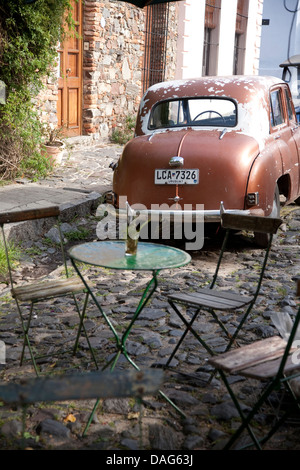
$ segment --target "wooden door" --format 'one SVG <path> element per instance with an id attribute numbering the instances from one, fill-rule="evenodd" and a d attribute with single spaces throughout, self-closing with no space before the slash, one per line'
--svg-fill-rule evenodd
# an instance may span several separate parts
<path id="1" fill-rule="evenodd" d="M 63 126 L 65 135 L 69 137 L 76 136 L 81 134 L 82 92 L 82 43 L 81 36 L 82 10 L 81 1 L 72 0 L 73 12 L 73 16 L 75 23 L 76 34 L 73 32 L 67 32 L 67 36 L 63 44 L 58 48 L 59 58 L 58 100 L 57 107 L 58 126 Z"/>

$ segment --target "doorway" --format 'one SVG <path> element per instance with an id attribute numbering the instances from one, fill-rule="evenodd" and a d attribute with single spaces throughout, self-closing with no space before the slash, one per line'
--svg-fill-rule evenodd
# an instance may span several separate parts
<path id="1" fill-rule="evenodd" d="M 71 137 L 81 135 L 82 107 L 82 41 L 81 37 L 82 15 L 82 7 L 81 0 L 78 1 L 72 0 L 73 13 L 73 17 L 75 28 L 75 32 L 68 32 L 65 41 L 58 47 L 59 59 L 58 94 L 57 109 L 58 126 L 64 128 L 64 136 Z"/>

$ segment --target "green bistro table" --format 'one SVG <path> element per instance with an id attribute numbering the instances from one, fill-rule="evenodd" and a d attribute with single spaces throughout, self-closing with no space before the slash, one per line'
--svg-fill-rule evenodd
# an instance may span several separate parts
<path id="1" fill-rule="evenodd" d="M 138 370 L 140 370 L 128 353 L 126 349 L 126 341 L 135 323 L 143 309 L 157 288 L 158 283 L 157 276 L 160 271 L 164 269 L 171 269 L 181 267 L 189 263 L 191 259 L 190 255 L 182 250 L 172 247 L 164 245 L 144 242 L 139 242 L 136 255 L 125 255 L 125 241 L 106 240 L 102 241 L 86 243 L 75 246 L 69 250 L 69 254 L 73 267 L 81 279 L 113 334 L 116 344 L 116 354 L 103 368 L 103 370 L 110 366 L 112 371 L 113 370 L 121 354 Z M 139 271 L 150 271 L 152 275 L 142 294 L 132 319 L 122 336 L 120 337 L 107 315 L 102 308 L 95 295 L 82 275 L 77 263 L 83 263 L 99 267 L 118 270 Z M 170 402 L 170 400 L 161 392 L 159 393 Z M 97 402 L 94 409 L 93 414 L 99 402 Z M 170 404 L 176 408 L 175 404 Z M 91 422 L 92 415 L 89 422 Z"/>

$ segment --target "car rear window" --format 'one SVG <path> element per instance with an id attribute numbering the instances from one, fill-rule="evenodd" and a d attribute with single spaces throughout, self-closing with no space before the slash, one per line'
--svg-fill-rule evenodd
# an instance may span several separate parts
<path id="1" fill-rule="evenodd" d="M 237 114 L 235 102 L 229 99 L 213 98 L 203 97 L 205 98 L 187 98 L 160 102 L 156 104 L 151 113 L 148 127 L 152 130 L 163 128 L 181 127 L 188 126 L 230 127 L 236 126 L 237 122 Z"/>

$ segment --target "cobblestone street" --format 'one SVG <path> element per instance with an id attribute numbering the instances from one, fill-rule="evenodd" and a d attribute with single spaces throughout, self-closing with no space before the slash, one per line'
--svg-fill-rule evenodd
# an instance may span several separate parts
<path id="1" fill-rule="evenodd" d="M 105 449 L 203 450 L 219 449 L 238 424 L 239 420 L 223 385 L 216 375 L 209 385 L 207 381 L 211 371 L 207 364 L 207 353 L 190 334 L 179 350 L 166 373 L 163 391 L 186 414 L 184 419 L 160 396 L 146 397 L 141 410 L 131 399 L 104 399 L 86 436 L 82 438 L 82 432 L 95 401 L 91 400 L 31 405 L 26 411 L 26 448 L 39 449 Z M 214 271 L 220 245 L 220 238 L 206 239 L 203 250 L 191 252 L 192 262 L 183 268 L 160 271 L 157 291 L 138 319 L 127 342 L 128 352 L 140 368 L 150 368 L 154 363 L 162 365 L 166 361 L 183 331 L 181 322 L 167 302 L 167 295 L 176 291 L 192 292 L 208 283 Z M 292 278 L 300 275 L 299 243 L 300 239 L 300 208 L 292 205 L 281 210 L 284 223 L 274 241 L 261 293 L 241 336 L 241 343 L 279 334 L 271 322 L 272 313 L 286 310 L 292 317 L 296 311 L 295 283 Z M 85 267 L 84 274 L 92 285 L 99 301 L 118 332 L 124 331 L 134 312 L 142 291 L 149 279 L 149 274 Z M 68 298 L 61 297 L 50 302 L 37 305 L 31 333 L 34 346 L 40 352 L 47 352 L 74 345 L 78 317 L 73 304 Z M 22 340 L 18 314 L 6 283 L 0 281 L 0 338 L 6 344 L 6 364 L 0 366 L 1 381 L 19 381 L 24 377 L 35 377 L 31 363 L 19 366 Z M 47 183 L 66 184 L 86 190 L 104 192 L 111 183 L 112 172 L 107 170 L 110 162 L 118 157 L 112 148 L 107 154 L 102 169 L 95 162 L 96 148 L 78 150 L 78 156 L 72 156 Z M 219 286 L 236 289 L 242 293 L 251 292 L 262 250 L 252 244 L 251 238 L 236 236 L 231 239 L 222 270 Z M 41 239 L 22 242 L 23 259 L 16 271 L 17 280 L 55 277 L 62 272 L 62 263 L 55 244 L 50 244 L 46 233 Z M 87 309 L 86 327 L 100 367 L 110 359 L 114 351 L 112 335 L 92 300 Z M 85 338 L 81 337 L 79 350 L 75 358 L 67 352 L 58 358 L 42 361 L 40 365 L 43 374 L 70 374 L 75 371 L 95 370 Z M 17 449 L 25 445 L 20 435 L 22 428 L 21 409 L 5 405 L 0 408 L 0 449 Z M 269 449 L 300 450 L 299 433 L 300 418 L 296 415 L 294 421 L 283 428 L 268 445 Z M 208 314 L 200 314 L 195 327 L 220 352 L 227 342 Z M 85 233 L 85 240 L 95 240 L 97 219 L 91 214 L 74 219 L 65 230 L 71 232 Z M 259 388 L 243 389 L 243 381 L 236 379 L 244 403 L 247 407 Z M 257 426 L 268 427 L 268 408 L 257 417 Z M 229 329 L 236 325 L 236 316 L 224 314 L 223 321 Z M 117 370 L 132 367 L 122 356 L 116 366 Z M 86 167 L 77 167 L 84 152 Z M 69 238 L 67 248 L 80 241 Z"/>

